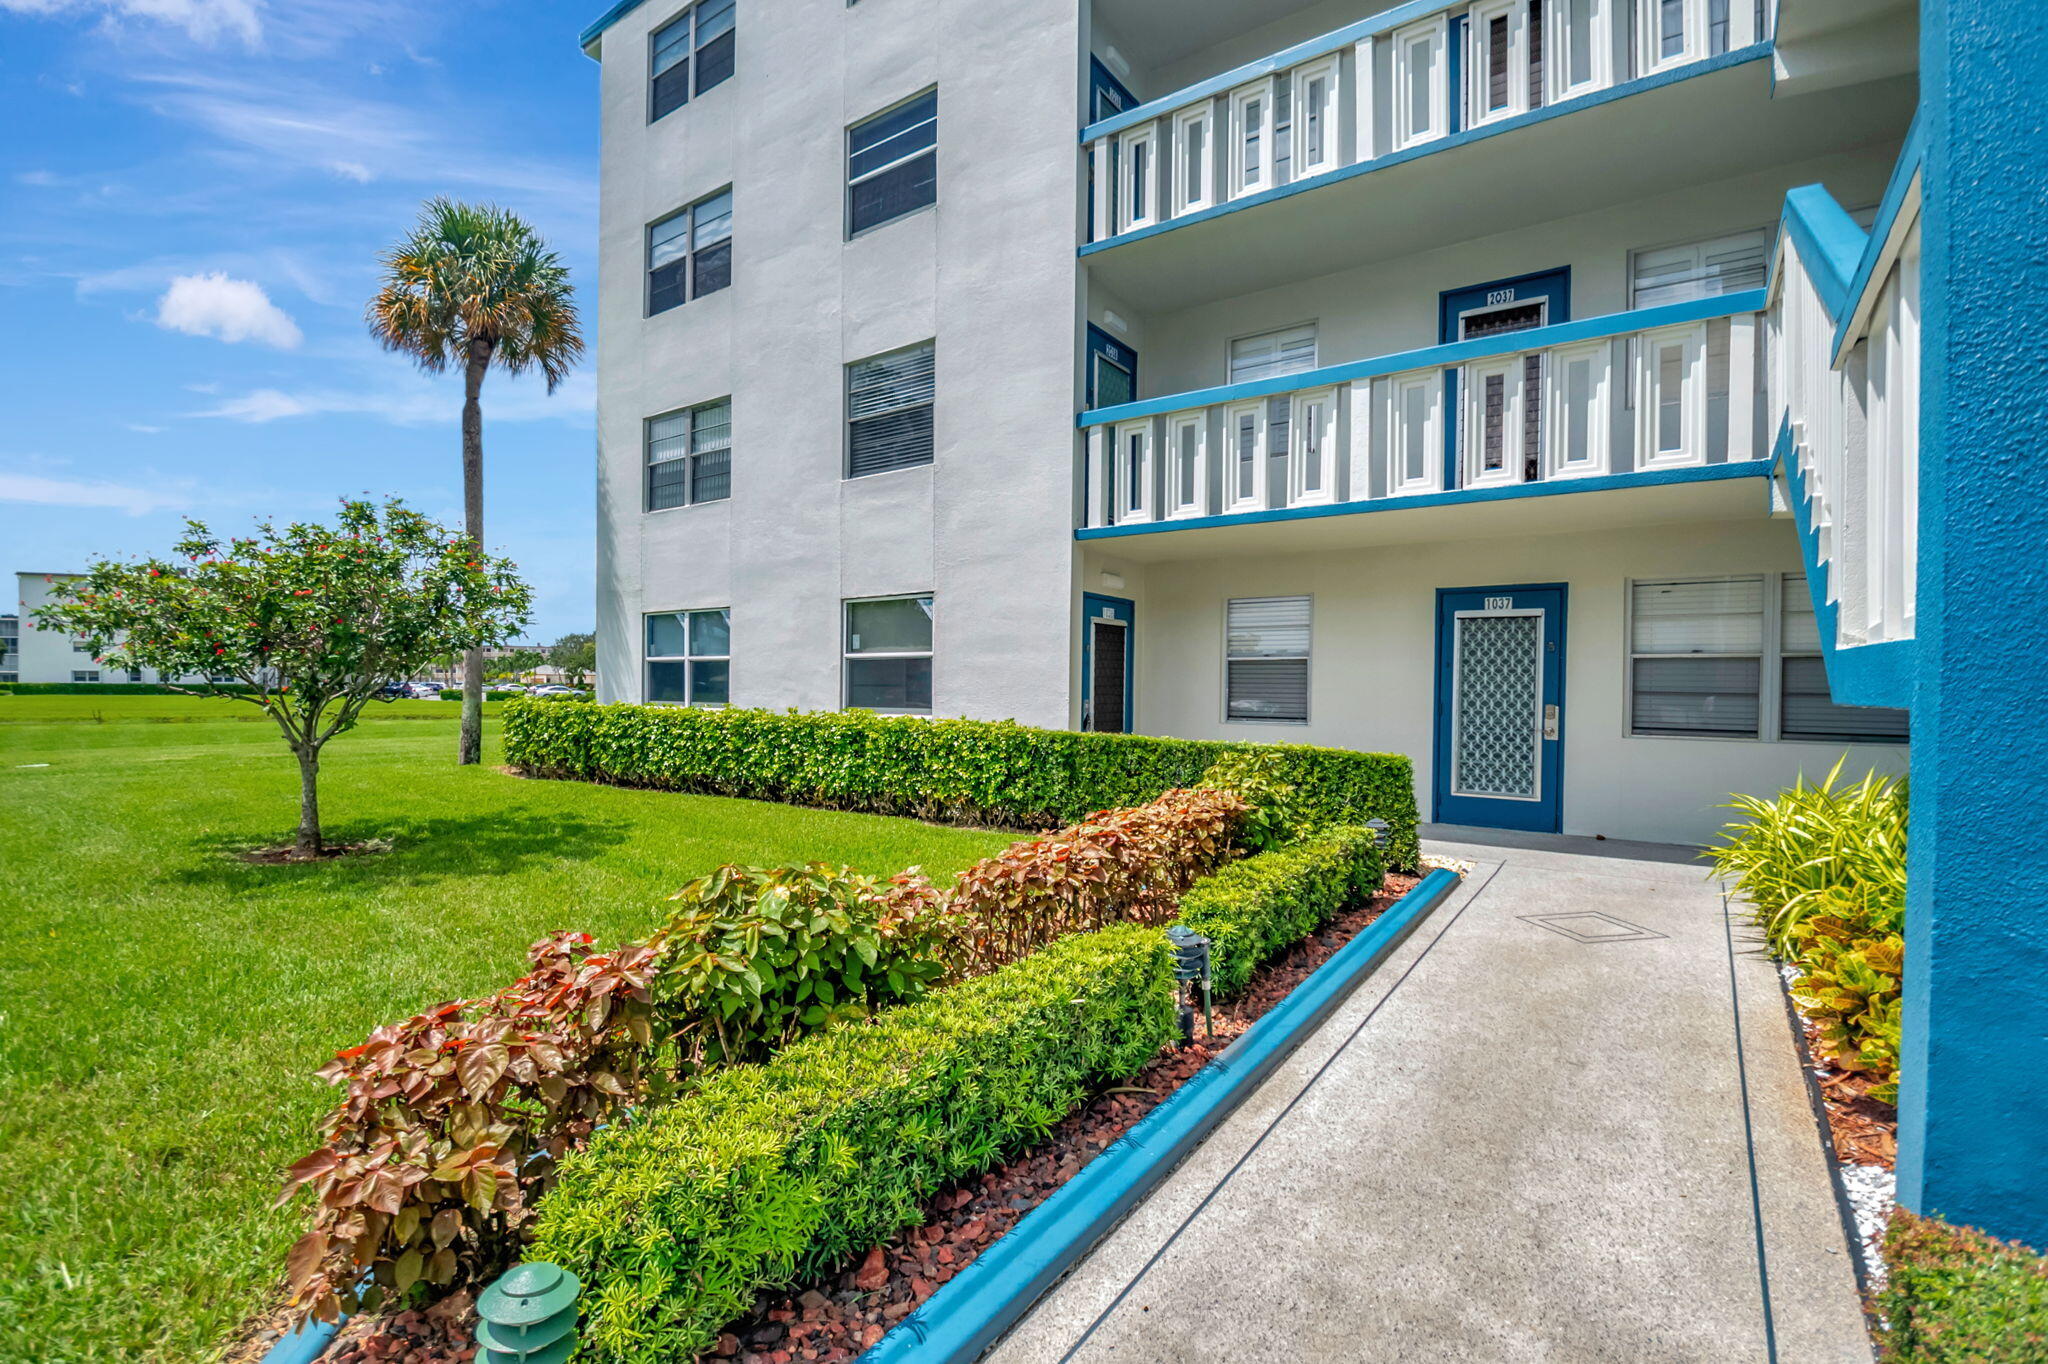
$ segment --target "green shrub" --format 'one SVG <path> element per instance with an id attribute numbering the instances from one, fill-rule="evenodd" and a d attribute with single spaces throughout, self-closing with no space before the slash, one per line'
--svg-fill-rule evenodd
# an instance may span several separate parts
<path id="1" fill-rule="evenodd" d="M 488 689 L 483 698 L 488 701 L 504 701 L 522 698 L 525 693 L 494 689 Z M 439 692 L 439 699 L 446 701 L 458 701 L 462 699 L 463 694 L 460 688 L 442 688 Z"/>
<path id="2" fill-rule="evenodd" d="M 1179 923 L 1211 939 L 1212 981 L 1216 993 L 1226 998 L 1243 990 L 1259 965 L 1332 920 L 1339 911 L 1376 893 L 1384 876 L 1382 860 L 1371 830 L 1339 826 L 1291 847 L 1266 852 L 1233 864 L 1196 885 L 1181 901 Z"/>
<path id="3" fill-rule="evenodd" d="M 878 716 L 869 712 L 790 712 L 617 704 L 565 707 L 515 703 L 505 709 L 504 730 L 508 760 L 535 774 L 861 810 L 951 822 L 1047 829 L 1077 822 L 1096 810 L 1144 804 L 1168 789 L 1191 787 L 1225 754 L 1265 750 L 1279 755 L 1286 780 L 1299 788 L 1311 828 L 1383 818 L 1390 824 L 1389 858 L 1394 865 L 1412 870 L 1418 855 L 1412 768 L 1407 757 L 1298 745 L 1260 745 L 1034 729 L 1008 722 Z"/>
<path id="4" fill-rule="evenodd" d="M 726 866 L 690 884 L 670 899 L 684 902 L 659 935 L 666 946 L 652 989 L 659 1021 L 672 1030 L 689 1067 L 763 1058 L 806 1031 L 865 1017 L 878 1008 L 919 998 L 941 972 L 923 939 L 884 913 L 883 885 L 848 868 L 815 864 L 772 869 Z"/>
<path id="5" fill-rule="evenodd" d="M 1907 853 L 1908 791 L 1907 779 L 1870 773 L 1853 785 L 1840 783 L 1840 761 L 1818 785 L 1802 781 L 1773 799 L 1738 796 L 1729 805 L 1744 816 L 1723 826 L 1723 842 L 1708 852 L 1716 867 L 1752 905 L 1774 955 L 1800 968 L 1791 992 L 1803 1010 L 1820 1025 L 1823 1044 L 1836 1067 L 1866 1074 L 1876 1083 L 1870 1094 L 1881 1102 L 1896 1102 Z"/>
<path id="6" fill-rule="evenodd" d="M 806 1038 L 765 1064 L 715 1071 L 692 1093 L 624 1127 L 602 1133 L 565 1162 L 558 1184 L 543 1201 L 529 1258 L 560 1264 L 583 1277 L 583 1358 L 600 1362 L 688 1359 L 711 1349 L 722 1326 L 751 1307 L 757 1292 L 842 1261 L 922 1219 L 921 1204 L 943 1186 L 986 1169 L 1045 1133 L 1105 1080 L 1131 1075 L 1172 1038 L 1175 1030 L 1171 957 L 1159 930 L 1122 926 L 1067 938 L 1020 962 L 875 1018 Z"/>
<path id="7" fill-rule="evenodd" d="M 1254 853 L 1292 845 L 1313 829 L 1317 823 L 1306 793 L 1290 778 L 1290 766 L 1283 750 L 1272 747 L 1256 747 L 1227 752 L 1205 771 L 1199 784 L 1202 788 L 1234 791 L 1251 806 L 1240 833 L 1241 840 Z"/>
<path id="8" fill-rule="evenodd" d="M 1961 1228 L 1896 1210 L 1882 1246 L 1889 1277 L 1873 1304 L 1887 1325 L 1881 1333 L 1886 1364 L 2035 1364 L 2048 1357 L 2048 1260 L 2019 1245 L 1998 1241 L 1973 1229 Z"/>

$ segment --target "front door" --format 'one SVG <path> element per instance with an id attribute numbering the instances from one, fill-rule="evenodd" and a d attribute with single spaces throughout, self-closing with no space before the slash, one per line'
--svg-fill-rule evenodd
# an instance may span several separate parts
<path id="1" fill-rule="evenodd" d="M 1082 729 L 1105 733 L 1131 733 L 1134 693 L 1132 634 L 1135 607 L 1130 600 L 1090 593 L 1083 596 Z"/>
<path id="2" fill-rule="evenodd" d="M 1438 692 L 1434 772 L 1434 819 L 1445 823 L 1546 832 L 1560 832 L 1565 621 L 1565 589 L 1562 584 L 1439 590 L 1437 629 Z"/>

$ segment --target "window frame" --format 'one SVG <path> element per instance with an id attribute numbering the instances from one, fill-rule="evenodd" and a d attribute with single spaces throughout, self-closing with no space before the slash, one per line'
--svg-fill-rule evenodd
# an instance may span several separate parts
<path id="1" fill-rule="evenodd" d="M 733 187 L 729 184 L 648 222 L 643 231 L 643 317 L 649 319 L 674 311 L 713 293 L 723 292 L 732 287 Z M 677 262 L 671 261 L 658 268 L 654 263 L 655 230 L 680 218 L 686 219 L 685 233 L 687 244 L 681 257 L 683 290 L 676 302 L 660 308 L 655 307 L 655 270 Z M 725 283 L 709 290 L 699 290 L 697 278 L 699 258 L 704 252 L 722 245 L 727 248 Z M 713 242 L 699 243 L 699 212 L 706 206 L 722 199 L 727 203 L 723 216 L 725 220 L 724 235 Z"/>
<path id="2" fill-rule="evenodd" d="M 1463 409 L 1459 426 L 1460 489 L 1468 489 L 1518 485 L 1524 482 L 1524 437 L 1528 396 L 1525 391 L 1527 367 L 1521 352 L 1469 362 L 1462 369 L 1458 385 Z M 1490 472 L 1485 469 L 1485 390 L 1488 380 L 1500 378 L 1503 395 L 1501 419 L 1501 468 Z"/>
<path id="3" fill-rule="evenodd" d="M 1699 321 L 1642 333 L 1635 338 L 1636 363 L 1632 396 L 1637 414 L 1634 459 L 1638 471 L 1693 467 L 1707 463 L 1709 420 L 1708 325 Z M 1674 346 L 1679 347 L 1682 368 L 1677 399 L 1681 441 L 1675 453 L 1662 452 L 1658 442 L 1663 390 L 1661 372 L 1663 351 Z"/>
<path id="4" fill-rule="evenodd" d="M 1227 724 L 1282 725 L 1293 727 L 1305 727 L 1313 721 L 1313 691 L 1315 599 L 1311 592 L 1226 598 L 1223 604 L 1223 620 L 1221 698 L 1221 722 Z M 1303 663 L 1303 715 L 1299 718 L 1260 718 L 1237 716 L 1231 713 L 1230 665 L 1234 661 L 1293 661 L 1297 659 Z M 1232 607 L 1241 604 L 1300 600 L 1307 606 L 1307 644 L 1299 655 L 1233 655 L 1230 642 L 1230 616 Z"/>
<path id="5" fill-rule="evenodd" d="M 97 669 L 84 670 L 75 668 L 71 673 L 71 683 L 76 684 L 96 684 L 101 682 L 101 671 Z"/>
<path id="6" fill-rule="evenodd" d="M 1508 119 L 1529 111 L 1529 33 L 1527 0 L 1483 0 L 1472 8 L 1466 21 L 1465 86 L 1465 128 L 1475 128 Z M 1488 28 L 1494 19 L 1505 20 L 1504 38 L 1507 103 L 1498 109 L 1487 107 L 1490 94 L 1487 59 L 1492 50 Z"/>
<path id="7" fill-rule="evenodd" d="M 1291 395 L 1292 407 L 1289 430 L 1288 483 L 1289 506 L 1316 505 L 1335 501 L 1339 431 L 1339 390 L 1332 386 L 1295 392 Z M 1317 486 L 1307 487 L 1312 454 Z M 1322 408 L 1320 419 L 1313 422 L 1308 418 L 1318 405 Z"/>
<path id="8" fill-rule="evenodd" d="M 935 713 L 937 689 L 935 660 L 937 635 L 935 602 L 936 592 L 927 591 L 841 599 L 842 630 L 841 635 L 841 709 L 855 709 L 850 697 L 853 662 L 860 659 L 923 658 L 928 662 L 931 674 L 932 698 L 924 707 L 878 709 L 873 712 L 882 715 L 930 715 Z M 852 617 L 855 606 L 894 601 L 923 602 L 931 630 L 931 643 L 922 651 L 910 650 L 856 651 L 852 646 Z"/>
<path id="9" fill-rule="evenodd" d="M 1119 234 L 1152 226 L 1162 221 L 1160 158 L 1161 143 L 1156 122 L 1147 122 L 1117 135 L 1117 223 L 1115 231 Z"/>
<path id="10" fill-rule="evenodd" d="M 1208 480 L 1208 421 L 1206 409 L 1198 412 L 1175 415 L 1167 420 L 1167 446 L 1163 461 L 1167 474 L 1166 493 L 1161 499 L 1166 519 L 1185 519 L 1205 515 Z M 1193 495 L 1191 500 L 1183 502 L 1179 494 L 1181 483 L 1179 477 L 1184 458 L 1182 434 L 1191 431 L 1193 435 L 1191 487 Z"/>
<path id="11" fill-rule="evenodd" d="M 1276 92 L 1274 78 L 1266 77 L 1232 90 L 1229 95 L 1228 195 L 1233 200 L 1272 189 L 1277 184 L 1274 152 L 1275 126 L 1274 104 Z M 1252 178 L 1246 154 L 1247 133 L 1252 131 L 1245 117 L 1245 107 L 1255 100 L 1259 101 L 1257 130 L 1260 155 L 1257 179 Z"/>
<path id="12" fill-rule="evenodd" d="M 1448 23 L 1446 15 L 1441 14 L 1395 31 L 1390 37 L 1392 98 L 1390 109 L 1391 151 L 1396 152 L 1449 136 L 1450 93 L 1448 75 Z M 1434 52 L 1427 95 L 1430 108 L 1430 123 L 1426 129 L 1410 126 L 1414 80 L 1412 51 L 1422 41 L 1432 45 Z"/>
<path id="13" fill-rule="evenodd" d="M 1612 456 L 1613 398 L 1613 346 L 1611 340 L 1603 339 L 1554 348 L 1545 357 L 1543 382 L 1545 390 L 1541 419 L 1543 426 L 1543 454 L 1542 477 L 1547 480 L 1602 476 L 1610 472 Z M 1571 366 L 1582 360 L 1592 365 L 1587 437 L 1587 457 L 1583 460 L 1567 460 L 1566 420 L 1570 407 L 1567 391 Z"/>
<path id="14" fill-rule="evenodd" d="M 1225 510 L 1231 513 L 1264 510 L 1267 499 L 1266 475 L 1268 432 L 1268 403 L 1262 398 L 1229 404 L 1224 410 L 1223 489 Z M 1252 419 L 1252 455 L 1250 465 L 1251 489 L 1244 490 L 1242 474 L 1244 469 L 1239 440 L 1242 418 L 1247 415 Z"/>
<path id="15" fill-rule="evenodd" d="M 730 395 L 669 410 L 643 419 L 642 452 L 643 474 L 643 512 L 649 515 L 731 500 L 732 400 Z M 685 436 L 686 448 L 683 454 L 659 461 L 651 458 L 654 422 L 686 415 L 691 419 Z M 684 464 L 684 501 L 663 507 L 653 506 L 653 472 L 658 465 Z M 697 497 L 698 461 L 714 453 L 723 453 L 727 460 L 727 491 L 719 497 Z M 727 432 L 724 445 L 716 450 L 696 450 L 697 420 L 699 414 L 721 406 L 725 408 Z"/>
<path id="16" fill-rule="evenodd" d="M 1570 11 L 1572 0 L 1548 0 L 1543 21 L 1548 28 L 1544 47 L 1546 104 L 1553 104 L 1608 88 L 1614 84 L 1613 55 L 1613 0 L 1588 0 L 1589 52 L 1591 73 L 1586 80 L 1576 83 L 1569 82 L 1569 56 L 1573 27 Z"/>
<path id="17" fill-rule="evenodd" d="M 844 446 L 842 465 L 842 481 L 875 477 L 933 466 L 936 462 L 936 406 L 937 374 L 935 337 L 846 362 L 843 366 L 842 390 Z M 930 447 L 924 459 L 856 474 L 853 467 L 854 429 L 857 421 L 863 422 L 914 410 L 920 407 L 929 408 L 931 415 Z M 884 411 L 869 413 L 857 419 L 853 414 L 855 372 L 860 366 L 920 351 L 929 350 L 932 354 L 931 393 L 923 402 L 901 403 Z"/>
<path id="18" fill-rule="evenodd" d="M 736 73 L 736 59 L 732 68 L 709 85 L 700 84 L 702 66 L 701 59 L 707 43 L 699 34 L 700 12 L 719 0 L 694 0 L 665 21 L 650 28 L 647 35 L 647 124 L 652 125 L 730 80 Z M 668 108 L 657 111 L 655 81 L 674 66 L 658 72 L 655 66 L 661 36 L 679 24 L 687 24 L 685 55 L 679 65 L 688 65 L 682 99 Z M 733 15 L 732 23 L 708 40 L 713 43 L 730 32 L 736 40 L 737 15 L 735 0 L 727 0 L 727 8 Z"/>
<path id="19" fill-rule="evenodd" d="M 1173 174 L 1171 178 L 1173 216 L 1179 216 L 1213 207 L 1219 202 L 1217 191 L 1214 100 L 1204 100 L 1174 113 L 1172 121 Z M 1198 174 L 1189 175 L 1188 150 L 1189 130 L 1199 127 L 1202 134 L 1201 155 L 1195 164 Z"/>
<path id="20" fill-rule="evenodd" d="M 1157 450 L 1153 418 L 1149 417 L 1115 425 L 1114 484 L 1116 491 L 1116 523 L 1121 524 L 1145 523 L 1157 519 L 1154 493 Z"/>
<path id="21" fill-rule="evenodd" d="M 935 209 L 938 202 L 937 156 L 939 132 L 938 87 L 935 83 L 874 112 L 846 126 L 843 138 L 843 228 L 845 239 L 850 241 L 917 214 Z M 932 98 L 931 141 L 878 167 L 855 175 L 852 158 L 858 154 L 853 139 L 861 130 L 928 97 Z M 873 222 L 856 227 L 854 198 L 856 187 L 899 168 L 927 154 L 934 159 L 930 200 Z"/>
<path id="22" fill-rule="evenodd" d="M 1672 740 L 1687 742 L 1782 743 L 1834 746 L 1902 746 L 1910 743 L 1910 732 L 1903 738 L 1869 737 L 1826 739 L 1784 734 L 1784 665 L 1790 659 L 1824 658 L 1824 652 L 1786 650 L 1784 640 L 1784 593 L 1790 586 L 1805 591 L 1803 570 L 1752 573 L 1676 575 L 1624 579 L 1623 587 L 1622 651 L 1624 676 L 1621 715 L 1622 736 L 1627 739 Z M 1697 658 L 1755 659 L 1758 666 L 1758 721 L 1755 734 L 1639 732 L 1635 722 L 1636 664 L 1640 659 Z M 1637 588 L 1643 586 L 1742 581 L 1759 581 L 1762 595 L 1760 647 L 1757 653 L 1691 654 L 1639 653 L 1635 650 L 1634 627 Z"/>
<path id="23" fill-rule="evenodd" d="M 1333 54 L 1295 67 L 1291 73 L 1291 134 L 1293 142 L 1289 184 L 1326 174 L 1342 164 L 1341 145 L 1342 123 L 1341 65 L 1338 54 Z M 1311 160 L 1309 142 L 1312 110 L 1320 117 L 1323 155 Z M 1305 96 L 1310 83 L 1317 79 L 1325 80 L 1325 94 L 1321 103 L 1313 103 Z"/>
<path id="24" fill-rule="evenodd" d="M 1434 368 L 1389 375 L 1382 413 L 1385 436 L 1385 486 L 1389 497 L 1442 492 L 1444 449 L 1445 387 L 1442 369 Z M 1420 423 L 1422 473 L 1415 479 L 1406 478 L 1403 459 L 1408 433 L 1418 425 L 1408 417 L 1405 396 L 1417 390 L 1424 392 L 1427 404 Z"/>
<path id="25" fill-rule="evenodd" d="M 693 607 L 654 611 L 643 611 L 641 636 L 642 694 L 646 704 L 712 708 L 731 707 L 731 607 L 722 607 Z M 651 652 L 649 637 L 651 620 L 661 616 L 676 616 L 682 619 L 685 632 L 685 653 L 678 655 L 656 655 Z M 727 699 L 723 701 L 698 701 L 689 699 L 695 691 L 697 664 L 707 662 L 724 662 L 727 666 Z M 684 701 L 658 700 L 652 697 L 652 666 L 659 662 L 684 664 Z M 694 617 L 698 614 L 723 613 L 726 626 L 726 652 L 722 654 L 698 653 Z"/>

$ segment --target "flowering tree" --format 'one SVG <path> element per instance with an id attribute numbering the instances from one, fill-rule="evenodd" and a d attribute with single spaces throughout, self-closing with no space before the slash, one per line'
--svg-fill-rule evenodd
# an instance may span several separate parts
<path id="1" fill-rule="evenodd" d="M 526 622 L 531 595 L 509 561 L 474 553 L 469 542 L 393 499 L 382 506 L 344 499 L 336 525 L 259 523 L 256 535 L 224 542 L 195 520 L 175 549 L 183 561 L 99 562 L 63 589 L 64 601 L 37 611 L 38 625 L 86 639 L 101 662 L 115 668 L 153 668 L 174 690 L 252 703 L 273 717 L 300 764 L 301 814 L 292 856 L 317 857 L 322 850 L 317 791 L 320 752 L 328 741 L 351 728 L 382 686 L 412 676 L 438 655 L 502 644 Z M 232 678 L 232 689 L 207 679 Z"/>

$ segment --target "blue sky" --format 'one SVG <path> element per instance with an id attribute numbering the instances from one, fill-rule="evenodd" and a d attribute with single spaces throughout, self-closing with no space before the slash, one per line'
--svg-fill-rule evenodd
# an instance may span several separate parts
<path id="1" fill-rule="evenodd" d="M 597 68 L 576 49 L 575 34 L 603 5 L 525 0 L 0 0 L 0 266 L 0 572 L 70 570 L 102 557 L 166 549 L 188 515 L 229 531 L 260 517 L 321 518 L 342 494 L 396 495 L 450 524 L 460 524 L 459 378 L 423 376 L 370 341 L 361 319 L 381 251 L 403 233 L 432 194 L 495 201 L 528 217 L 570 265 L 591 331 L 596 243 Z M 537 592 L 532 638 L 590 628 L 593 612 L 592 379 L 589 360 L 553 397 L 537 382 L 493 374 L 485 387 L 487 540 L 520 563 Z"/>

